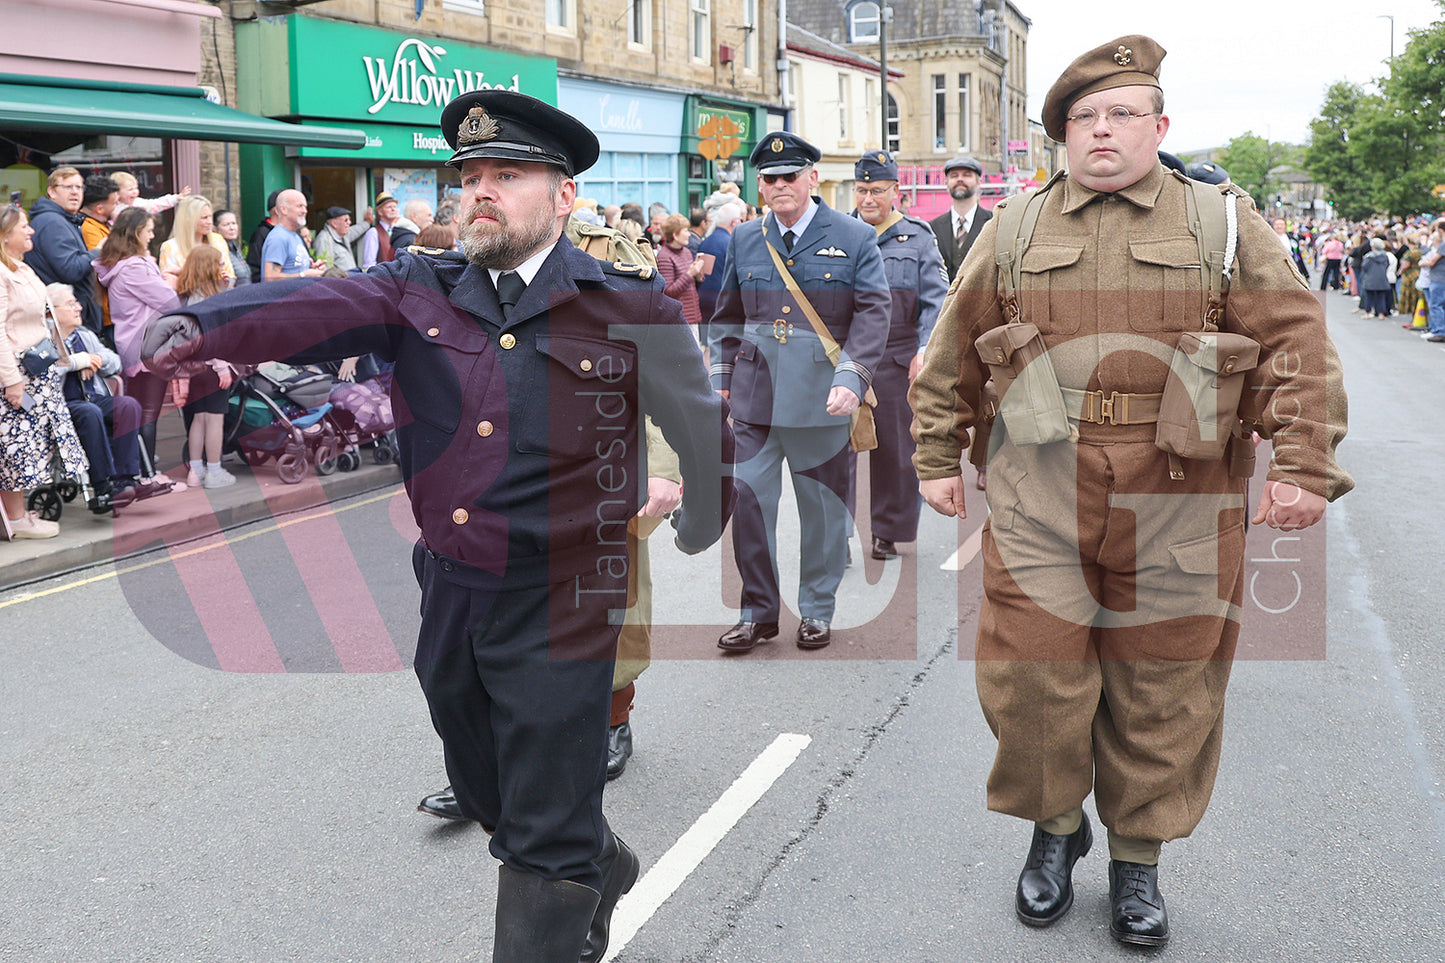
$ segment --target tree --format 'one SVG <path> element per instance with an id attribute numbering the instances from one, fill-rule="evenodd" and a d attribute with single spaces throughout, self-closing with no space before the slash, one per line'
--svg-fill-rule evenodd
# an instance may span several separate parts
<path id="1" fill-rule="evenodd" d="M 1221 162 L 1229 173 L 1231 181 L 1250 193 L 1262 211 L 1272 205 L 1274 195 L 1279 186 L 1270 176 L 1270 171 L 1295 159 L 1298 150 L 1291 145 L 1270 141 L 1249 131 L 1232 139 L 1222 153 Z"/>
<path id="2" fill-rule="evenodd" d="M 1371 98 L 1359 85 L 1339 81 L 1328 89 L 1320 114 L 1311 123 L 1311 139 L 1304 149 L 1303 165 L 1315 180 L 1325 187 L 1327 198 L 1333 202 L 1339 214 L 1354 221 L 1366 217 L 1376 208 L 1371 199 L 1374 187 L 1373 179 L 1358 159 L 1358 148 L 1351 148 L 1365 133 L 1361 110 Z"/>

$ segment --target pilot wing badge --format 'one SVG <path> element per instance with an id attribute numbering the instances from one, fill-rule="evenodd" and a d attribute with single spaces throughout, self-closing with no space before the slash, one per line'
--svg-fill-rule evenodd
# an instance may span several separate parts
<path id="1" fill-rule="evenodd" d="M 816 252 L 816 256 L 821 256 L 837 258 L 847 258 L 848 254 L 844 251 L 835 247 L 830 246 L 821 249 Z"/>

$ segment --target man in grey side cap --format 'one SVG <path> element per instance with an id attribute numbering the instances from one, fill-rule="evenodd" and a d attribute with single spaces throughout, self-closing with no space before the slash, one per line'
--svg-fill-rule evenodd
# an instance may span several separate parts
<path id="1" fill-rule="evenodd" d="M 983 226 L 991 217 L 990 212 L 979 207 L 977 194 L 983 171 L 981 163 L 969 156 L 958 156 L 949 160 L 944 167 L 947 188 L 952 199 L 951 209 L 929 222 L 934 232 L 951 282 Z"/>

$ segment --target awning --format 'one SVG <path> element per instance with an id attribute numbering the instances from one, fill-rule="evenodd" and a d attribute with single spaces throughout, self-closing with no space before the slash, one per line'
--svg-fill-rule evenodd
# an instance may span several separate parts
<path id="1" fill-rule="evenodd" d="M 365 147 L 366 133 L 354 129 L 292 124 L 253 115 L 210 102 L 200 88 L 89 81 L 0 73 L 0 129 L 59 130 L 93 134 L 120 134 L 200 140 L 353 149 Z"/>

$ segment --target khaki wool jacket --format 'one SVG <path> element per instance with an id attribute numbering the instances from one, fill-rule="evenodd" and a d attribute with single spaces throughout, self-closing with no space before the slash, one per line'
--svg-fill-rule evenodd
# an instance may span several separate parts
<path id="1" fill-rule="evenodd" d="M 1023 261 L 1018 296 L 1022 321 L 1036 323 L 1064 388 L 1155 394 L 1163 390 L 1170 356 L 1182 332 L 1202 330 L 1205 299 L 1198 244 L 1186 220 L 1186 183 L 1158 165 L 1141 180 L 1113 194 L 1096 193 L 1067 176 L 1048 192 Z M 1271 230 L 1246 197 L 1229 196 L 1238 209 L 1238 251 L 1221 329 L 1246 335 L 1261 343 L 1259 365 L 1247 375 L 1243 405 L 1260 434 L 1274 441 L 1269 476 L 1333 500 L 1354 485 L 1335 460 L 1335 449 L 1346 432 L 1347 408 L 1338 356 L 1326 330 L 1323 310 Z M 1002 285 L 995 259 L 998 218 L 988 222 L 951 288 L 909 398 L 914 410 L 915 469 L 922 480 L 957 476 L 982 387 L 990 375 L 973 344 L 981 334 L 1006 322 L 1001 307 Z M 1093 442 L 1153 440 L 1155 424 L 1122 426 L 1081 423 L 1080 439 Z"/>

